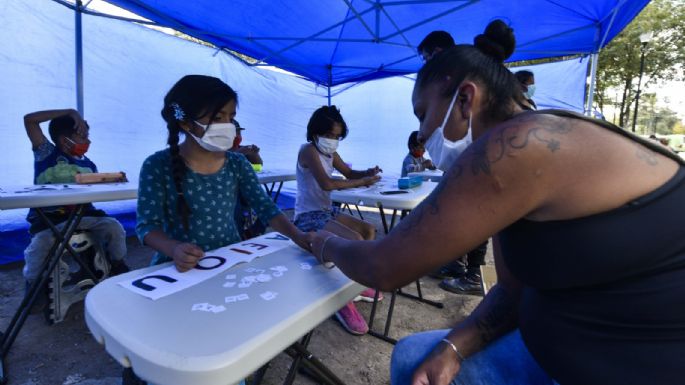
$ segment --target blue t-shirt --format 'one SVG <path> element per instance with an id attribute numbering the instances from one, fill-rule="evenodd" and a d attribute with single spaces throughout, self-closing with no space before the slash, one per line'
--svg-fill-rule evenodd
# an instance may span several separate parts
<path id="1" fill-rule="evenodd" d="M 174 182 L 170 149 L 165 149 L 150 156 L 144 161 L 139 178 L 136 232 L 142 243 L 149 231 L 160 230 L 172 239 L 195 244 L 206 251 L 241 241 L 234 218 L 234 214 L 238 195 L 242 196 L 263 222 L 267 223 L 281 212 L 260 185 L 250 163 L 242 154 L 227 151 L 225 163 L 219 171 L 209 175 L 197 173 L 187 168 L 182 183 L 183 195 L 190 208 L 189 225 L 188 231 L 184 230 L 182 217 L 177 208 L 178 196 Z M 172 260 L 168 257 L 157 252 L 152 260 L 152 265 Z"/>
<path id="2" fill-rule="evenodd" d="M 409 172 L 417 172 L 424 171 L 426 167 L 422 164 L 425 160 L 424 156 L 419 158 L 415 157 L 410 153 L 404 158 L 401 173 L 401 177 L 406 177 Z"/>
<path id="3" fill-rule="evenodd" d="M 75 175 L 78 173 L 90 173 L 97 172 L 97 167 L 91 160 L 86 157 L 77 158 L 66 154 L 48 140 L 33 150 L 34 156 L 34 184 L 71 184 L 75 183 Z M 71 204 L 70 206 L 53 206 L 41 208 L 47 217 L 55 224 L 65 221 L 76 206 Z M 31 224 L 29 232 L 33 234 L 48 228 L 48 227 L 40 218 L 35 210 L 31 209 L 27 217 L 27 221 Z M 84 216 L 105 216 L 105 213 L 100 210 L 95 209 L 92 204 L 87 204 L 84 208 Z"/>

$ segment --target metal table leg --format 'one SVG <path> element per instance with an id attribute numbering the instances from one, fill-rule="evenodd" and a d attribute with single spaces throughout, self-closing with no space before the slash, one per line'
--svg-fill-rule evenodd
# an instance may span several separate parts
<path id="1" fill-rule="evenodd" d="M 445 305 L 440 302 L 432 301 L 424 298 L 422 294 L 420 280 L 415 281 L 417 289 L 418 296 L 404 292 L 403 292 L 401 288 L 391 293 L 391 299 L 383 334 L 373 330 L 373 327 L 379 295 L 378 290 L 376 293 L 369 318 L 369 330 L 368 334 L 390 343 L 392 344 L 396 344 L 397 340 L 389 337 L 389 333 L 396 297 L 398 295 L 416 300 L 423 303 L 442 309 Z M 392 228 L 394 227 L 397 214 L 397 210 L 393 210 L 390 226 L 388 226 L 383 209 L 382 203 L 378 205 L 385 233 L 387 235 Z M 407 214 L 409 210 L 401 210 L 400 215 L 400 219 L 404 218 Z"/>
<path id="2" fill-rule="evenodd" d="M 321 383 L 329 385 L 345 385 L 345 383 L 341 380 L 317 358 L 307 349 L 309 343 L 313 334 L 312 330 L 299 341 L 295 343 L 284 351 L 294 359 L 283 385 L 288 385 L 292 384 L 300 366 L 306 367 Z"/>
<path id="3" fill-rule="evenodd" d="M 44 214 L 39 208 L 37 211 L 55 233 L 55 240 L 46 259 L 41 266 L 39 278 L 30 287 L 27 294 L 23 299 L 4 333 L 0 342 L 0 383 L 4 384 L 7 380 L 6 367 L 4 361 L 11 347 L 22 327 L 31 309 L 38 297 L 41 288 L 45 287 L 49 277 L 60 261 L 61 256 L 65 249 L 73 251 L 68 244 L 69 240 L 83 217 L 83 211 L 84 205 L 79 205 L 76 210 L 71 213 L 66 221 L 61 233 L 56 227 Z M 81 263 L 80 259 L 77 260 Z"/>

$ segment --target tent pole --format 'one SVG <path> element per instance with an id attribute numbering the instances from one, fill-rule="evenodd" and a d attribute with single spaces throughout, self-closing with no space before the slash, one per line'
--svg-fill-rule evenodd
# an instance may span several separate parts
<path id="1" fill-rule="evenodd" d="M 595 90 L 596 76 L 597 70 L 597 66 L 599 51 L 591 55 L 591 76 L 586 108 L 586 115 L 592 116 L 592 109 Z"/>
<path id="2" fill-rule="evenodd" d="M 82 42 L 82 0 L 76 0 L 75 17 L 75 51 L 76 73 L 76 87 L 77 109 L 82 116 L 84 115 L 83 92 L 83 65 Z"/>
<path id="3" fill-rule="evenodd" d="M 332 73 L 332 65 L 330 64 L 326 67 L 328 67 L 328 75 L 327 94 L 327 100 L 329 108 L 332 104 L 331 95 Z"/>

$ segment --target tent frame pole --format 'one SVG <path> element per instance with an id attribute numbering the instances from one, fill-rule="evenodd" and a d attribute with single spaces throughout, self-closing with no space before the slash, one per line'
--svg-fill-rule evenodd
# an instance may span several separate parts
<path id="1" fill-rule="evenodd" d="M 590 84 L 586 104 L 585 111 L 587 116 L 592 116 L 592 109 L 595 90 L 596 78 L 598 60 L 599 56 L 599 52 L 591 54 Z"/>
<path id="2" fill-rule="evenodd" d="M 77 109 L 82 117 L 84 114 L 84 95 L 83 72 L 83 50 L 82 27 L 82 11 L 83 7 L 82 0 L 76 0 L 75 15 L 75 54 L 76 76 L 76 95 Z"/>

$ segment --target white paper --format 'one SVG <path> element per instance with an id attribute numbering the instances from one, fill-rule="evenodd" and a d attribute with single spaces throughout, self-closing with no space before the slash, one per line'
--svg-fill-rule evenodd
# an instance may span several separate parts
<path id="1" fill-rule="evenodd" d="M 120 282 L 119 285 L 148 298 L 155 300 L 185 289 L 211 278 L 237 264 L 243 262 L 248 262 L 256 258 L 272 253 L 295 244 L 287 238 L 275 232 L 262 235 L 262 236 L 207 252 L 196 268 L 183 273 L 179 272 L 173 264 L 155 271 Z M 238 287 L 245 288 L 258 281 L 253 275 L 252 278 L 243 277 Z M 256 272 L 265 273 L 264 269 L 255 269 Z"/>
<path id="2" fill-rule="evenodd" d="M 274 299 L 277 297 L 278 293 L 270 291 L 268 291 L 261 294 L 260 295 L 264 300 L 269 301 Z"/>
<path id="3" fill-rule="evenodd" d="M 300 268 L 304 270 L 311 270 L 312 268 L 312 266 L 308 263 L 303 263 L 305 262 L 301 263 L 300 264 Z"/>

